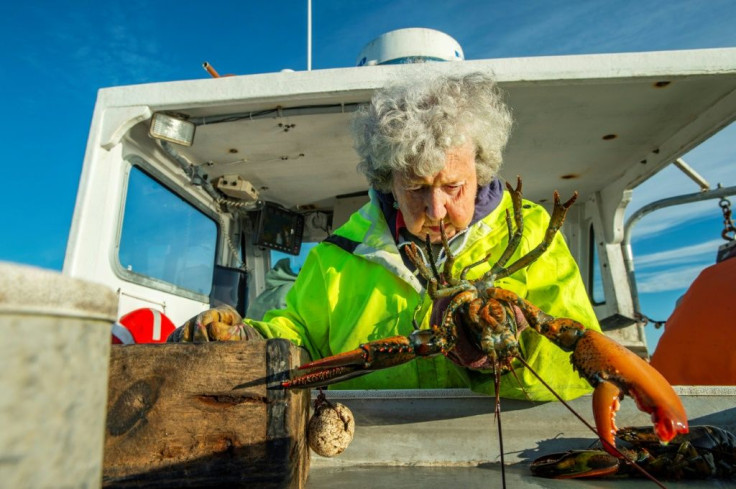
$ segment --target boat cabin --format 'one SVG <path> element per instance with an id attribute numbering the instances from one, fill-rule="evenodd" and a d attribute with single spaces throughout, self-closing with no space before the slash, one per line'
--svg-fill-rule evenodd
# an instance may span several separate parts
<path id="1" fill-rule="evenodd" d="M 118 293 L 120 315 L 146 306 L 161 311 L 177 325 L 216 303 L 231 302 L 247 315 L 248 307 L 265 288 L 265 274 L 282 257 L 302 256 L 339 226 L 367 200 L 367 182 L 356 170 L 357 159 L 349 132 L 351 114 L 359 104 L 368 102 L 374 89 L 398 79 L 431 72 L 464 73 L 479 71 L 493 73 L 506 93 L 516 121 L 500 175 L 511 182 L 521 175 L 526 198 L 549 206 L 555 189 L 564 197 L 580 192 L 562 230 L 587 284 L 604 331 L 644 357 L 647 351 L 626 247 L 624 213 L 633 189 L 736 119 L 736 49 L 706 50 L 394 64 L 365 63 L 361 66 L 336 69 L 234 76 L 101 89 L 95 107 L 63 273 L 103 283 Z"/>

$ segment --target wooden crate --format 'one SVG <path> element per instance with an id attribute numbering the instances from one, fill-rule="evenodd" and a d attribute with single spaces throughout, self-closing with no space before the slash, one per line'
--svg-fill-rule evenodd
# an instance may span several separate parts
<path id="1" fill-rule="evenodd" d="M 309 451 L 305 437 L 309 403 L 309 390 L 283 390 L 278 383 L 288 371 L 307 360 L 307 354 L 283 339 L 260 342 L 226 342 L 198 344 L 113 345 L 111 356 L 103 474 L 103 486 L 124 488 L 265 487 L 305 487 L 309 468 Z"/>

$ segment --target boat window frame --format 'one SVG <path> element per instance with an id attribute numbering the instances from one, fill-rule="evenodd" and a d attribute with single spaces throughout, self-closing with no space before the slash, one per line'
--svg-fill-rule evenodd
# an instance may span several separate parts
<path id="1" fill-rule="evenodd" d="M 201 293 L 162 279 L 127 269 L 120 261 L 120 250 L 131 172 L 135 168 L 180 200 L 213 222 L 215 231 L 215 246 L 212 267 L 213 276 L 215 267 L 219 263 L 220 245 L 222 235 L 221 222 L 216 213 L 199 202 L 175 190 L 177 186 L 172 180 L 140 156 L 132 154 L 124 157 L 125 164 L 116 235 L 114 245 L 111 251 L 110 261 L 115 275 L 122 280 L 141 286 L 204 303 L 209 303 L 213 277 L 210 277 L 210 290 L 206 293 Z"/>
<path id="2" fill-rule="evenodd" d="M 590 222 L 588 240 L 589 245 L 588 254 L 588 271 L 587 290 L 589 298 L 593 306 L 601 306 L 607 304 L 606 295 L 606 288 L 605 288 L 599 250 L 596 244 L 595 226 Z M 597 286 L 599 286 L 602 297 L 598 296 L 598 291 Z"/>

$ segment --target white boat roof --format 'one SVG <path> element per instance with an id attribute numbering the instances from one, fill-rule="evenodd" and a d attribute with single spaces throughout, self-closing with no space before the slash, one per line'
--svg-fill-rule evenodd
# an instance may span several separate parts
<path id="1" fill-rule="evenodd" d="M 126 134 L 140 142 L 147 139 L 148 118 L 153 111 L 170 111 L 184 114 L 198 124 L 193 146 L 176 149 L 194 164 L 204 164 L 210 179 L 226 174 L 238 174 L 259 189 L 262 198 L 290 207 L 330 209 L 336 196 L 352 194 L 368 189 L 364 177 L 355 170 L 357 159 L 348 130 L 353 105 L 368 101 L 373 90 L 402 77 L 437 72 L 463 73 L 476 71 L 493 72 L 505 91 L 516 119 L 501 175 L 510 180 L 521 174 L 527 199 L 546 201 L 557 188 L 564 197 L 578 189 L 583 199 L 607 188 L 617 192 L 635 186 L 736 119 L 736 48 L 701 50 L 481 60 L 407 65 L 394 65 L 250 75 L 101 89 L 97 110 L 120 109 L 117 122 L 103 126 L 100 144 L 108 148 Z"/>

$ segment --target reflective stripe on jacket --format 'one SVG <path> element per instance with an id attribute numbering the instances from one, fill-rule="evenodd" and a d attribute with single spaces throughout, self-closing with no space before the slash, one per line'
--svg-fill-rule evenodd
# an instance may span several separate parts
<path id="1" fill-rule="evenodd" d="M 423 304 L 416 317 L 422 328 L 428 328 L 431 303 L 419 281 L 403 263 L 400 253 L 378 205 L 375 194 L 371 191 L 371 201 L 351 216 L 348 222 L 335 231 L 335 238 L 351 245 L 342 247 L 328 242 L 321 243 L 310 252 L 295 284 L 286 297 L 286 309 L 267 312 L 262 322 L 246 320 L 269 338 L 286 338 L 307 349 L 313 359 L 351 350 L 368 341 L 411 333 L 413 313 L 421 300 Z M 509 277 L 499 280 L 496 285 L 515 292 L 551 315 L 575 319 L 591 329 L 600 330 L 577 267 L 559 232 L 546 252 L 533 264 Z M 491 374 L 461 368 L 441 355 L 433 358 L 421 358 L 403 365 L 375 372 L 334 385 L 334 389 L 388 389 L 469 387 L 478 392 L 493 393 L 493 382 Z M 568 354 L 530 328 L 521 333 L 521 350 L 528 362 L 564 399 L 571 399 L 591 391 L 589 384 L 574 372 Z M 491 251 L 494 258 L 500 256 L 508 240 L 505 213 L 511 206 L 510 195 L 506 191 L 501 202 L 489 215 L 472 225 L 461 239 L 454 240 L 453 244 L 461 243 L 453 269 L 455 275 L 466 266 L 482 259 Z M 500 395 L 505 398 L 547 400 L 555 399 L 527 369 L 519 366 L 515 369 L 523 389 L 511 373 L 502 377 Z M 510 263 L 536 246 L 543 238 L 550 215 L 541 206 L 523 201 L 524 232 L 522 240 Z M 490 264 L 484 263 L 471 269 L 468 278 L 473 280 L 489 270 Z"/>

